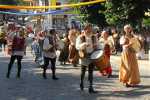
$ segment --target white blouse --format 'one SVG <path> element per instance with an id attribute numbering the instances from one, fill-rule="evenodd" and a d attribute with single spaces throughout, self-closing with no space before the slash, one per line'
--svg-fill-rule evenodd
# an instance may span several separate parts
<path id="1" fill-rule="evenodd" d="M 82 43 L 82 39 L 81 41 L 80 36 L 77 38 L 76 45 L 77 50 L 85 50 L 86 53 L 92 53 L 94 50 L 92 40 L 92 35 L 89 35 L 89 36 L 84 33 L 85 37 L 85 42 Z M 96 39 L 96 43 L 98 44 L 96 48 L 99 49 L 103 48 L 102 47 L 100 41 L 99 43 L 97 37 Z M 90 46 L 86 47 L 87 42 L 88 44 L 89 42 Z"/>
<path id="2" fill-rule="evenodd" d="M 44 57 L 48 57 L 48 58 L 56 58 L 56 52 L 50 52 L 48 51 L 53 45 L 49 44 L 49 39 L 47 38 L 44 39 L 43 50 L 44 50 L 43 55 Z M 53 37 L 53 43 L 55 44 L 56 43 Z M 48 51 L 48 52 L 47 52 Z"/>
<path id="3" fill-rule="evenodd" d="M 70 41 L 71 46 L 72 45 L 75 45 L 76 43 L 76 36 L 70 36 L 68 37 Z"/>
<path id="4" fill-rule="evenodd" d="M 120 43 L 121 45 L 125 43 L 126 42 L 126 38 L 128 37 L 125 36 L 121 36 L 120 41 Z M 124 45 L 122 46 L 123 50 L 127 50 L 129 49 L 125 47 L 128 45 Z"/>
<path id="5" fill-rule="evenodd" d="M 18 38 L 22 38 L 24 37 L 20 37 L 16 32 L 17 31 L 15 31 L 11 32 L 8 36 L 8 40 L 13 40 L 16 35 Z M 34 42 L 34 37 L 28 37 L 25 39 L 24 46 L 26 46 L 30 44 L 32 44 L 33 40 Z M 22 56 L 24 55 L 24 51 L 23 50 L 21 51 L 14 51 L 10 54 L 13 56 L 15 55 Z"/>

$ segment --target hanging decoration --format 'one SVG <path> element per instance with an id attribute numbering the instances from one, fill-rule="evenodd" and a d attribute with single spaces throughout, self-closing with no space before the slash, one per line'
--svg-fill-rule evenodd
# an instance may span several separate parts
<path id="1" fill-rule="evenodd" d="M 10 14 L 14 15 L 23 16 L 21 15 L 26 16 L 33 16 L 46 15 L 54 14 L 66 11 L 67 10 L 71 8 L 66 8 L 68 9 L 54 11 L 45 13 L 39 13 L 35 14 L 31 13 L 32 14 L 26 13 L 18 13 L 8 12 L 0 11 L 0 13 Z"/>
<path id="2" fill-rule="evenodd" d="M 0 8 L 11 9 L 43 9 L 56 8 L 62 8 L 69 7 L 80 6 L 92 4 L 101 2 L 106 1 L 108 0 L 95 0 L 97 1 L 83 2 L 85 3 L 73 4 L 68 5 L 54 6 L 19 6 L 5 5 L 0 5 Z"/>

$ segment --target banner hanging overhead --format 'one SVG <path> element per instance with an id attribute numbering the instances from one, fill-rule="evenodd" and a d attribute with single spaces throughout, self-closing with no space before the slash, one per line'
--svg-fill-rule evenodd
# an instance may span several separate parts
<path id="1" fill-rule="evenodd" d="M 11 9 L 43 9 L 56 8 L 61 8 L 68 7 L 81 6 L 91 4 L 97 3 L 105 1 L 108 1 L 106 0 L 95 0 L 97 1 L 83 2 L 85 3 L 73 4 L 68 5 L 54 6 L 16 6 L 4 5 L 0 5 L 0 8 Z"/>
<path id="2" fill-rule="evenodd" d="M 42 13 L 32 14 L 20 13 L 16 13 L 8 12 L 0 11 L 0 13 L 10 14 L 15 15 L 16 15 L 20 16 L 18 15 L 23 16 L 33 16 L 46 15 L 55 14 L 61 12 L 63 12 L 71 8 L 66 8 L 68 9 L 54 11 L 46 13 Z"/>

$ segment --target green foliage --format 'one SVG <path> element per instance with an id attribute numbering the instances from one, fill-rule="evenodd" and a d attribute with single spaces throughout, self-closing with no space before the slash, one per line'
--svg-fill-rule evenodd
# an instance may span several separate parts
<path id="1" fill-rule="evenodd" d="M 15 3 L 15 1 L 13 0 L 0 0 L 0 4 L 3 5 L 14 5 Z M 4 9 L 0 8 L 0 11 L 8 11 L 8 9 Z"/>
<path id="2" fill-rule="evenodd" d="M 146 26 L 150 26 L 150 18 L 144 18 L 143 20 L 143 24 Z"/>
<path id="3" fill-rule="evenodd" d="M 83 17 L 78 18 L 81 22 L 82 23 L 88 22 L 103 28 L 104 26 L 105 28 L 108 24 L 106 22 L 105 16 L 102 11 L 106 10 L 105 9 L 105 7 L 101 5 L 103 4 L 101 3 L 95 3 L 97 4 L 93 4 L 82 6 L 73 7 L 76 12 L 81 16 Z M 94 0 L 68 0 L 72 3 L 79 3 L 92 1 Z"/>
<path id="4" fill-rule="evenodd" d="M 0 4 L 3 5 L 18 5 L 18 4 L 23 6 L 28 5 L 30 4 L 27 2 L 22 1 L 24 0 L 0 0 Z M 0 11 L 8 11 L 10 9 L 0 9 Z"/>
<path id="5" fill-rule="evenodd" d="M 29 3 L 27 2 L 22 1 L 24 0 L 0 0 L 0 4 L 5 5 L 21 5 L 22 6 L 29 5 Z"/>
<path id="6" fill-rule="evenodd" d="M 29 2 L 26 2 L 22 0 L 15 0 L 16 4 L 20 6 L 29 6 Z"/>
<path id="7" fill-rule="evenodd" d="M 80 18 L 81 22 L 89 22 L 96 25 L 103 27 L 107 26 L 108 24 L 111 25 L 115 26 L 119 24 L 128 24 L 137 25 L 139 20 L 142 18 L 145 18 L 145 12 L 147 12 L 150 7 L 150 0 L 107 0 L 109 1 L 93 4 L 82 6 L 80 6 L 74 7 L 75 11 L 80 15 L 84 17 Z M 88 2 L 93 0 L 69 0 L 70 2 L 75 3 Z"/>
<path id="8" fill-rule="evenodd" d="M 146 11 L 148 11 L 149 8 L 150 10 L 150 0 L 108 0 L 105 4 L 104 6 L 106 7 L 106 11 L 104 11 L 104 13 L 108 23 L 113 24 L 115 24 L 117 22 L 118 25 L 119 23 L 126 24 L 132 24 L 134 25 L 138 23 L 138 19 L 139 21 L 140 19 L 145 17 L 145 15 L 144 15 Z"/>
<path id="9" fill-rule="evenodd" d="M 13 0 L 0 0 L 0 4 L 5 5 L 11 5 L 15 4 L 15 1 Z"/>

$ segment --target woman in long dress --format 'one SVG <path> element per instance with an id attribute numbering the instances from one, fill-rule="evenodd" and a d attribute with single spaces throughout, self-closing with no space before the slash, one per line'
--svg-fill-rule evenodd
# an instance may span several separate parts
<path id="1" fill-rule="evenodd" d="M 75 46 L 76 42 L 76 37 L 77 31 L 74 29 L 73 29 L 69 31 L 69 41 L 70 39 L 69 51 L 68 62 L 72 64 L 74 68 L 75 67 L 76 67 L 79 61 L 79 55 L 78 51 Z"/>
<path id="2" fill-rule="evenodd" d="M 120 41 L 121 46 L 122 44 L 123 50 L 121 58 L 121 63 L 120 67 L 119 80 L 121 82 L 123 82 L 124 86 L 128 87 L 134 84 L 139 84 L 140 82 L 140 78 L 138 64 L 136 57 L 136 56 L 135 52 L 131 51 L 130 46 L 134 44 L 135 43 L 129 43 L 129 40 L 133 38 L 131 34 L 131 30 L 129 25 L 126 25 L 124 28 L 125 34 L 126 32 L 125 36 L 122 36 L 120 40 Z"/>
<path id="3" fill-rule="evenodd" d="M 61 62 L 60 65 L 64 65 L 62 64 L 66 65 L 66 61 L 68 60 L 69 50 L 69 39 L 68 39 L 66 34 L 63 34 L 63 39 L 61 40 L 64 44 L 64 47 L 62 49 L 58 58 L 59 61 Z"/>

